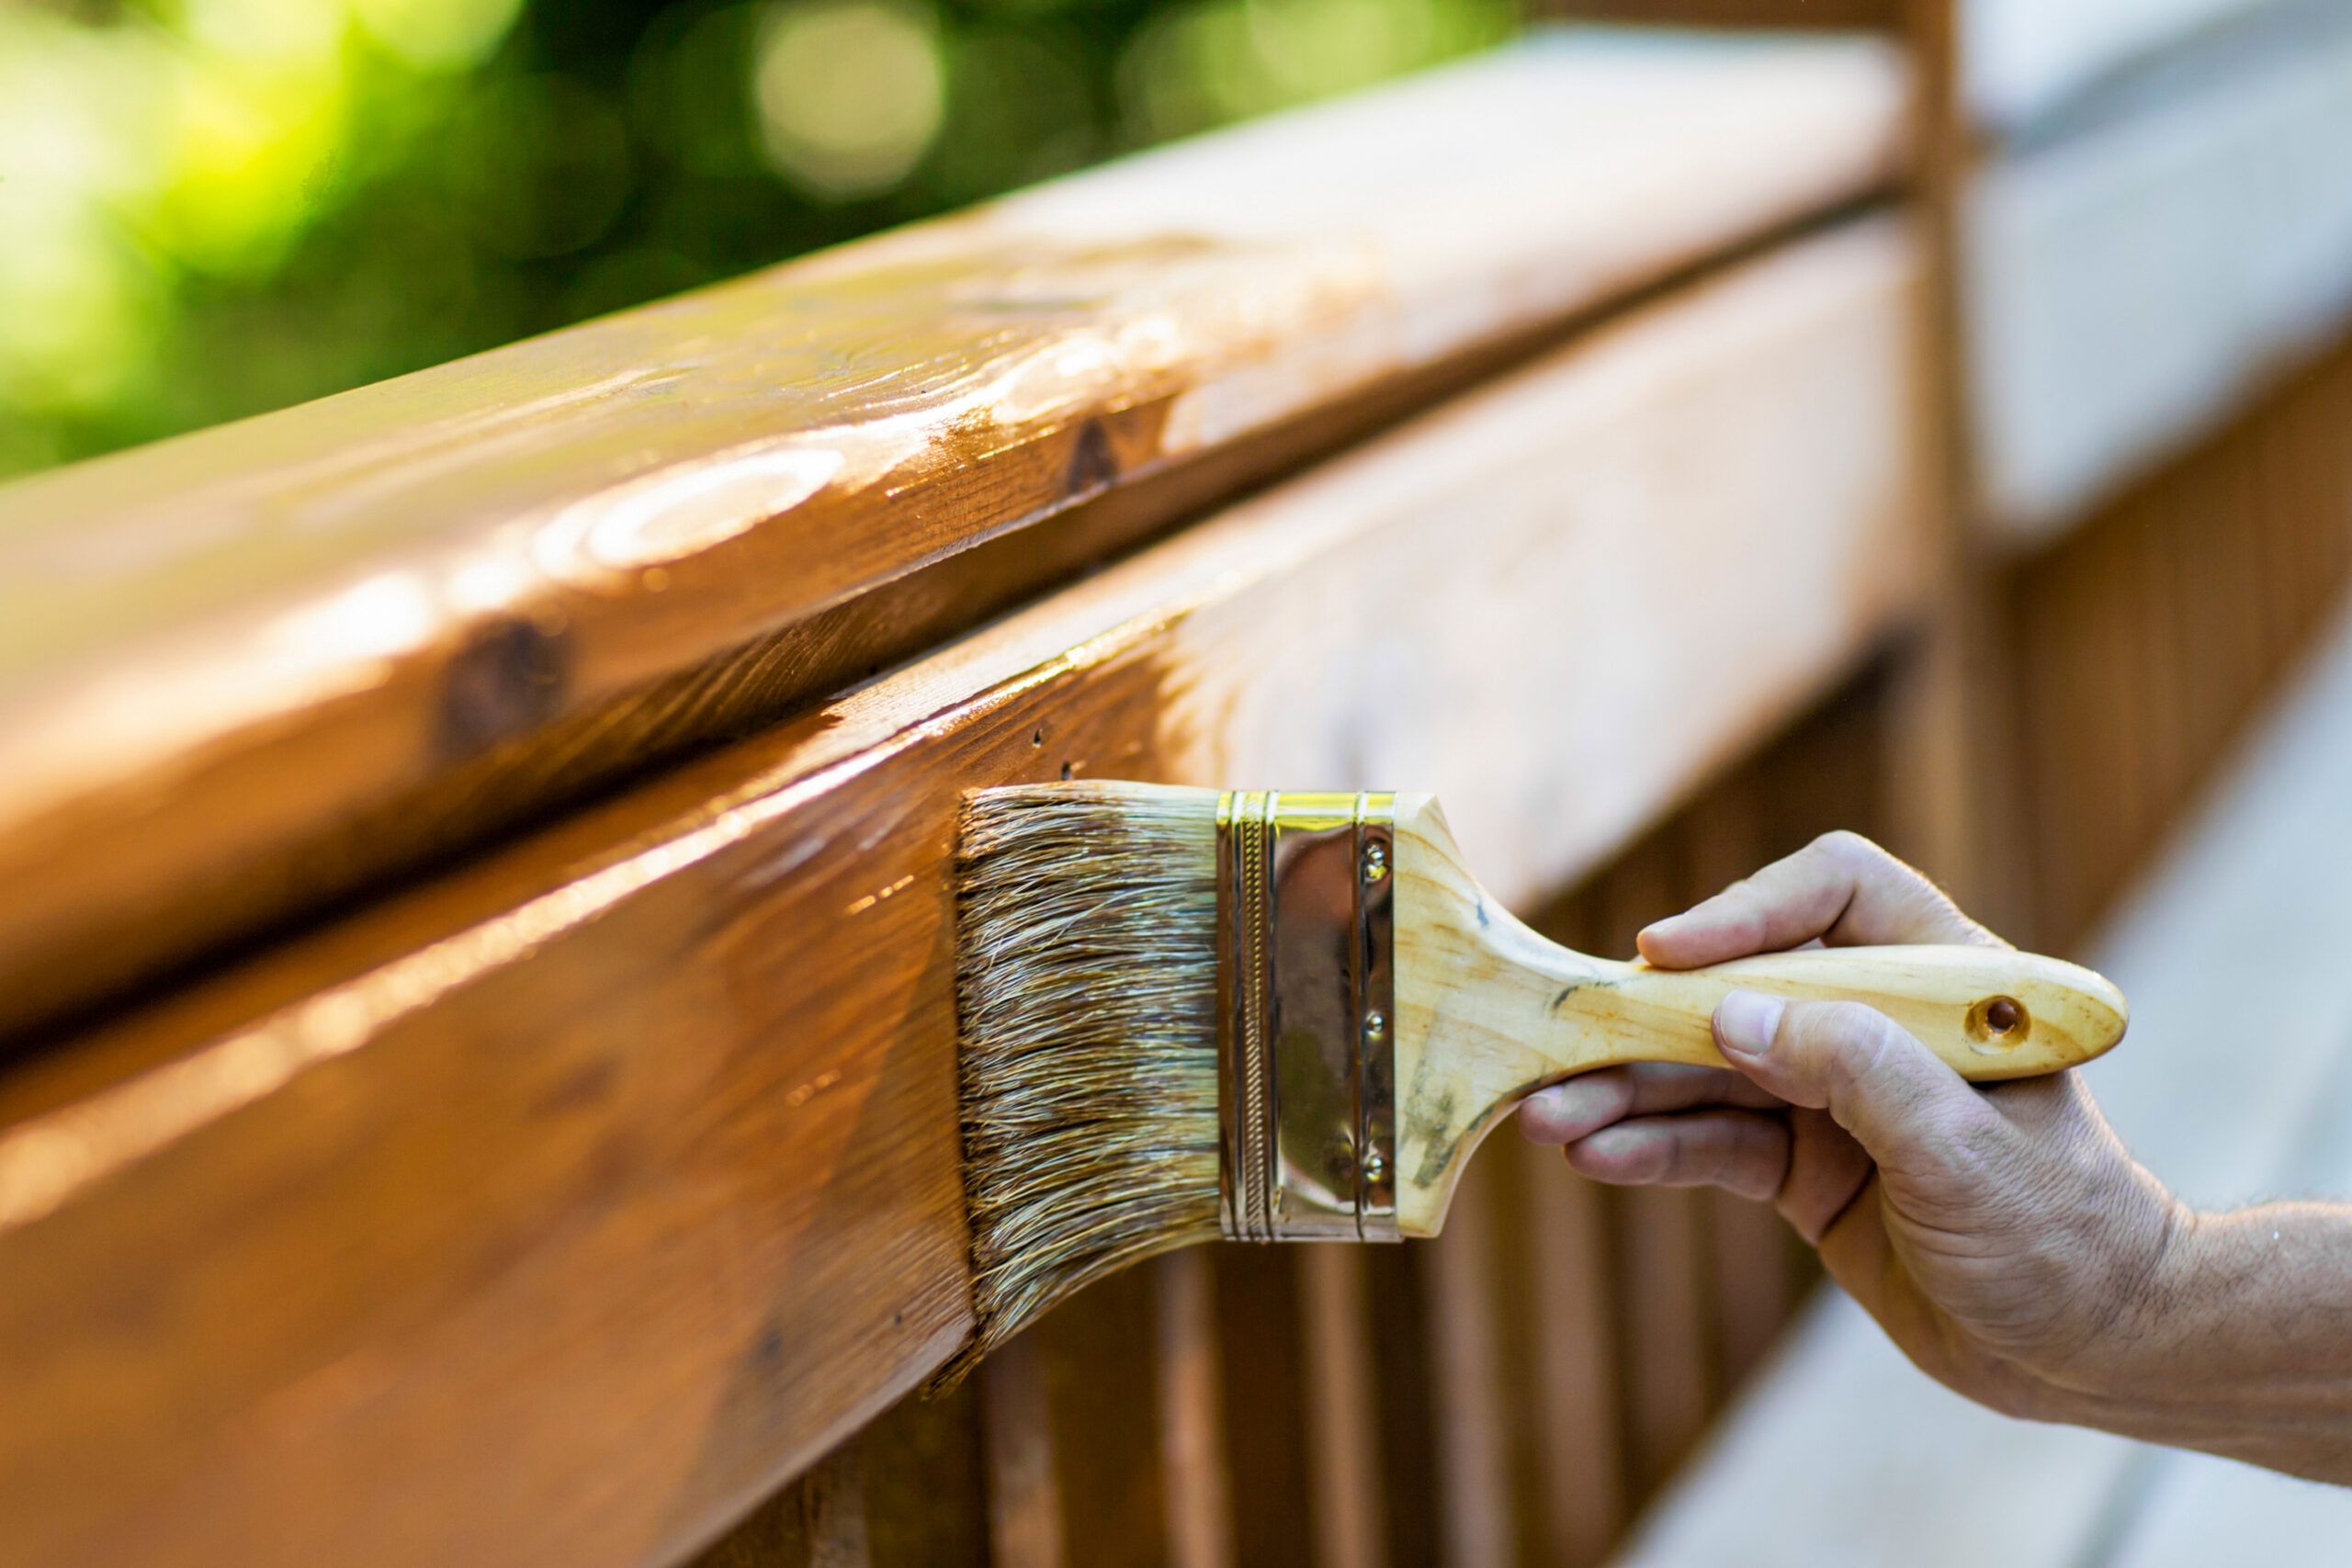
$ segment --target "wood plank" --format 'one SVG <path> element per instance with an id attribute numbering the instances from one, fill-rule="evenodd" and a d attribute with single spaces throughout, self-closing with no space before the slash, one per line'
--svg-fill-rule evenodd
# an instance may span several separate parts
<path id="1" fill-rule="evenodd" d="M 1162 1446 L 1157 1279 L 1148 1267 L 1113 1277 L 1040 1321 L 1027 1334 L 1038 1343 L 1065 1562 L 1076 1565 L 1121 1561 L 1144 1568 L 1171 1568 L 1176 1538 L 1169 1510 Z"/>
<path id="2" fill-rule="evenodd" d="M 989 1562 L 1006 1568 L 1061 1568 L 1069 1561 L 1042 1347 L 1035 1337 L 1023 1334 L 1003 1347 L 979 1371 L 985 1422 L 989 1516 Z"/>
<path id="3" fill-rule="evenodd" d="M 1327 1351 L 1329 1337 L 1309 1328 L 1302 1269 L 1312 1254 L 1287 1249 L 1234 1244 L 1213 1248 L 1216 1315 L 1231 1509 L 1231 1556 L 1242 1568 L 1282 1568 L 1317 1562 L 1316 1491 L 1310 1476 L 1315 1456 L 1310 1441 L 1310 1367 L 1315 1357 Z M 1347 1359 L 1343 1347 L 1339 1365 L 1362 1378 L 1363 1361 Z"/>
<path id="4" fill-rule="evenodd" d="M 1155 1263 L 1158 1401 L 1162 1416 L 1161 1455 L 1170 1568 L 1229 1568 L 1235 1561 L 1231 1493 L 1225 1446 L 1213 1266 L 1206 1249 L 1194 1248 L 1166 1257 Z"/>
<path id="5" fill-rule="evenodd" d="M 0 1534 L 25 1562 L 414 1561 L 454 1553 L 581 1566 L 672 1558 L 854 1429 L 941 1361 L 968 1333 L 954 1061 L 950 851 L 959 792 L 978 784 L 1084 773 L 1193 782 L 1307 779 L 1342 789 L 1407 780 L 1437 787 L 1497 895 L 1522 905 L 1586 868 L 1701 775 L 1832 682 L 1918 595 L 1908 414 L 1916 252 L 1899 223 L 1879 219 L 1815 238 L 1659 303 L 1565 353 L 775 731 L 690 766 L 0 1081 L 0 1371 L 18 1418 L 0 1427 Z"/>
<path id="6" fill-rule="evenodd" d="M 2352 309 L 2352 183 L 2342 178 L 2341 150 L 2352 141 L 2352 11 L 2297 11 L 2298 26 L 2211 79 L 2190 82 L 2054 143 L 1987 167 L 1968 198 L 1966 246 L 1976 424 L 1990 520 L 2012 540 L 2045 537 L 2070 525 L 2094 503 L 2207 431 L 2331 340 Z"/>
<path id="7" fill-rule="evenodd" d="M 1521 1562 L 1532 1568 L 1591 1568 L 1601 1562 L 1627 1516 L 1617 1396 L 1618 1357 L 1602 1191 L 1566 1169 L 1557 1152 L 1517 1140 L 1486 1156 L 1510 1158 L 1516 1166 L 1524 1221 L 1506 1259 L 1526 1272 L 1510 1344 L 1519 1413 L 1516 1491 L 1523 1505 Z"/>
<path id="8" fill-rule="evenodd" d="M 1962 96 L 1960 75 L 1964 0 L 1904 0 L 1904 31 L 1920 82 L 1915 99 L 1916 151 L 1909 186 L 1928 256 L 1922 307 L 1926 376 L 1918 399 L 1928 428 L 1925 461 L 1936 555 L 1932 574 L 1941 587 L 1929 615 L 1900 654 L 1883 764 L 1893 810 L 1881 828 L 1881 840 L 1944 881 L 1990 918 L 2013 919 L 2026 900 L 2011 823 L 2018 819 L 2007 769 L 1983 766 L 1984 758 L 2007 754 L 2016 743 L 2008 716 L 1998 702 L 2010 648 L 1993 624 L 2000 606 L 1990 588 L 1991 550 L 1981 526 L 1980 464 L 1971 418 L 1973 394 L 1962 262 L 1962 197 L 1973 179 L 1980 150 Z"/>
<path id="9" fill-rule="evenodd" d="M 1518 1522 L 1508 1450 L 1509 1404 L 1519 1395 L 1503 1382 L 1497 1225 L 1508 1160 L 1491 1159 L 1475 1164 L 1460 1184 L 1443 1235 L 1411 1255 L 1420 1266 L 1430 1385 L 1431 1445 L 1435 1461 L 1424 1483 L 1437 1506 L 1439 1551 L 1430 1562 L 1446 1568 L 1508 1568 L 1519 1559 Z"/>
<path id="10" fill-rule="evenodd" d="M 1390 1560 L 1385 1511 L 1378 1505 L 1381 1426 L 1374 1383 L 1375 1316 L 1367 1282 L 1367 1257 L 1357 1249 L 1335 1247 L 1307 1248 L 1292 1265 L 1302 1296 L 1300 1361 L 1305 1369 L 1315 1551 L 1312 1561 L 1319 1568 L 1373 1568 Z"/>
<path id="11" fill-rule="evenodd" d="M 2026 742 L 2016 769 L 2021 797 L 2038 803 L 2030 825 L 2040 913 L 2037 945 L 2056 949 L 2075 942 L 2199 788 L 2213 758 L 2226 751 L 2288 655 L 2304 645 L 2345 586 L 2344 542 L 2352 536 L 2352 474 L 2340 432 L 2352 401 L 2352 345 L 2345 345 L 2280 394 L 2245 412 L 2223 434 L 2146 479 L 2090 523 L 2038 555 L 2004 587 L 2020 674 L 2010 702 Z"/>
<path id="12" fill-rule="evenodd" d="M 1162 479 L 1229 458 L 1255 476 L 1370 413 L 1363 400 L 1874 188 L 1894 164 L 1904 88 L 1891 51 L 1865 40 L 1779 43 L 1570 31 L 1358 97 L 1171 148 L 722 286 L 389 383 L 0 489 L 0 1032 L 14 1030 L 393 870 L 472 842 L 617 773 L 779 712 L 973 624 L 1084 559 L 1082 549 L 980 552 L 981 543 L 1093 500 L 1095 552 L 1166 523 L 1195 496 Z"/>
<path id="13" fill-rule="evenodd" d="M 982 1433 L 982 1389 L 976 1380 L 939 1400 L 910 1396 L 870 1424 L 854 1438 L 860 1461 L 869 1558 L 875 1568 L 988 1568 L 989 1530 Z"/>

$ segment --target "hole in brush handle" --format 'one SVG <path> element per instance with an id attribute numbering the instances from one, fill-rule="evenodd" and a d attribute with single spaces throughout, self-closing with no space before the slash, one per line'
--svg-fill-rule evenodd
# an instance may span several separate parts
<path id="1" fill-rule="evenodd" d="M 2031 1033 L 2031 1015 L 2020 1001 L 2005 994 L 1981 999 L 1970 1010 L 1965 1025 L 1968 1035 L 1980 1044 L 2008 1050 L 2023 1044 Z"/>

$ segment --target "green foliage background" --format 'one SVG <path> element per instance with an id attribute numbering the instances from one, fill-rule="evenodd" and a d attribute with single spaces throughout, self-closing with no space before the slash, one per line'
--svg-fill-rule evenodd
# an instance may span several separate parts
<path id="1" fill-rule="evenodd" d="M 995 194 L 1149 142 L 1344 90 L 1492 43 L 1516 26 L 1511 0 L 82 0 L 0 6 L 0 473 L 28 470 L 290 403 L 427 366 Z"/>

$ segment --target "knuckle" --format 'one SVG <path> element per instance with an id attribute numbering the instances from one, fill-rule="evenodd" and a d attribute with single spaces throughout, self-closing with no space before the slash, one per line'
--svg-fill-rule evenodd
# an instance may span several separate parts
<path id="1" fill-rule="evenodd" d="M 1771 1167 L 1771 1149 L 1760 1139 L 1736 1137 L 1725 1140 L 1712 1151 L 1702 1178 L 1711 1184 L 1751 1197 L 1763 1195 L 1768 1187 L 1766 1177 Z"/>
<path id="2" fill-rule="evenodd" d="M 1860 1081 L 1878 1068 L 1893 1043 L 1895 1027 L 1885 1015 L 1859 1001 L 1834 1001 L 1792 1004 L 1782 1016 L 1781 1030 L 1792 1033 L 1798 1049 L 1849 1083 Z"/>
<path id="3" fill-rule="evenodd" d="M 1649 1140 L 1627 1151 L 1618 1163 L 1620 1180 L 1626 1184 L 1647 1186 L 1667 1183 L 1671 1177 L 1676 1161 L 1672 1149 L 1657 1140 Z"/>
<path id="4" fill-rule="evenodd" d="M 1849 829 L 1836 829 L 1818 836 L 1808 848 L 1816 856 L 1855 875 L 1882 874 L 1890 867 L 1899 867 L 1902 863 L 1875 841 Z"/>
<path id="5" fill-rule="evenodd" d="M 2027 1196 L 2020 1190 L 2019 1160 L 2012 1140 L 1997 1117 L 1951 1119 L 1940 1116 L 1934 1126 L 1924 1129 L 1917 1144 L 1924 1162 L 1937 1174 L 1934 1190 L 1919 1198 L 1938 1221 L 1983 1235 L 2006 1235 L 2025 1228 Z"/>
<path id="6" fill-rule="evenodd" d="M 1645 1138 L 1634 1148 L 1628 1162 L 1629 1175 L 1642 1183 L 1666 1183 L 1677 1178 L 1687 1162 L 1687 1156 L 1680 1138 L 1671 1135 L 1657 1135 Z"/>
<path id="7" fill-rule="evenodd" d="M 1838 828 L 1823 832 L 1813 840 L 1813 848 L 1826 853 L 1840 856 L 1860 854 L 1883 857 L 1884 852 L 1874 841 L 1851 829 Z"/>

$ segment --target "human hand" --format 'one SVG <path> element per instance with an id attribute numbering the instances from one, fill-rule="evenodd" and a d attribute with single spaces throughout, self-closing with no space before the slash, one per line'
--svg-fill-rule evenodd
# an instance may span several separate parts
<path id="1" fill-rule="evenodd" d="M 1716 1010 L 1713 1033 L 1732 1070 L 1658 1064 L 1602 1069 L 1543 1090 L 1523 1103 L 1520 1126 L 1532 1140 L 1564 1145 L 1569 1165 L 1595 1179 L 1620 1184 L 1714 1185 L 1774 1204 L 1820 1254 L 1827 1269 L 1921 1368 L 1961 1393 L 2008 1413 L 2063 1419 L 2128 1376 L 2116 1348 L 2144 1303 L 2184 1210 L 2126 1153 L 2074 1072 L 1977 1089 L 1886 1016 L 1861 1004 L 1793 1001 L 1735 991 Z M 1918 873 L 1859 835 L 1833 833 L 1639 936 L 1643 956 L 1659 968 L 1690 968 L 1806 944 L 2001 943 Z"/>

